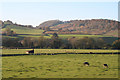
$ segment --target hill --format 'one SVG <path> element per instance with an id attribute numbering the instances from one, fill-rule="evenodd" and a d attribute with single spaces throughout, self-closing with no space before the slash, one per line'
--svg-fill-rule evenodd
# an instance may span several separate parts
<path id="1" fill-rule="evenodd" d="M 59 24 L 63 24 L 64 22 L 57 20 L 48 20 L 50 21 L 46 21 L 44 22 L 35 28 L 46 29 L 48 27 L 57 26 Z"/>
<path id="2" fill-rule="evenodd" d="M 38 26 L 36 28 L 42 29 L 46 31 L 44 32 L 50 34 L 55 32 L 59 34 L 85 34 L 100 35 L 104 35 L 117 36 L 118 34 L 118 21 L 105 19 L 93 19 L 91 20 L 76 20 L 66 21 L 62 22 L 64 21 L 54 20 L 47 21 L 43 23 L 42 23 Z"/>

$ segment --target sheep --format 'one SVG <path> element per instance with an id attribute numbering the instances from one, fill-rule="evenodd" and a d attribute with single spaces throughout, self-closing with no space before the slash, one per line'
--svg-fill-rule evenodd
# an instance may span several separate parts
<path id="1" fill-rule="evenodd" d="M 104 69 L 105 68 L 108 68 L 108 64 L 103 64 Z"/>
<path id="2" fill-rule="evenodd" d="M 89 66 L 90 64 L 88 62 L 84 62 L 84 66 Z"/>

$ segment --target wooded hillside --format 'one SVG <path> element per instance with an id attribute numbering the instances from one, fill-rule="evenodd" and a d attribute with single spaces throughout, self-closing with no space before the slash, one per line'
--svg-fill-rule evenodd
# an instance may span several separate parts
<path id="1" fill-rule="evenodd" d="M 38 26 L 37 27 L 37 28 L 42 29 L 46 31 L 46 33 L 52 33 L 56 32 L 62 34 L 70 34 L 68 33 L 77 34 L 103 34 L 101 35 L 105 34 L 115 36 L 117 36 L 118 32 L 117 29 L 118 31 L 118 21 L 105 19 L 94 19 L 90 20 L 77 20 L 63 21 L 65 22 L 57 20 L 53 20 L 47 21 L 43 23 Z M 114 34 L 111 34 L 112 33 Z"/>

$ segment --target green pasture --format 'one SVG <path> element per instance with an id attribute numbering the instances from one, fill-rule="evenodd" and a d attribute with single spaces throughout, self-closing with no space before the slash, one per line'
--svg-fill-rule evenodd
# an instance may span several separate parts
<path id="1" fill-rule="evenodd" d="M 97 35 L 80 35 L 82 34 L 77 35 L 69 34 L 70 35 L 64 34 L 65 35 L 59 34 L 57 35 L 61 38 L 70 38 L 75 37 L 79 38 L 88 37 L 96 38 L 101 37 L 111 37 L 111 36 Z M 42 33 L 37 33 L 37 32 L 33 34 L 33 33 L 26 32 L 26 34 L 23 33 L 19 34 L 17 34 L 19 35 L 15 37 L 38 37 L 42 36 Z M 46 38 L 51 38 L 53 36 L 50 34 L 47 35 L 49 36 L 43 36 Z M 10 37 L 8 36 L 3 36 L 6 37 Z"/>
<path id="2" fill-rule="evenodd" d="M 44 30 L 37 29 L 33 29 L 25 27 L 22 27 L 13 25 L 9 25 L 2 29 L 3 32 L 6 28 L 9 28 L 13 30 L 15 33 L 16 31 L 17 36 L 11 36 L 13 37 L 9 36 L 4 36 L 3 34 L 3 37 L 14 38 L 19 38 L 23 37 L 21 38 L 26 37 L 40 37 L 42 33 Z"/>
<path id="3" fill-rule="evenodd" d="M 113 55 L 107 54 L 108 55 L 104 54 L 66 54 L 62 55 L 32 55 L 20 56 L 2 57 L 2 77 L 5 78 L 117 78 L 118 76 L 118 56 L 117 54 Z M 85 66 L 82 64 L 86 61 L 90 63 L 90 66 Z M 103 68 L 103 64 L 108 64 L 109 68 Z"/>
<path id="4" fill-rule="evenodd" d="M 34 50 L 36 55 L 36 53 L 89 53 L 91 52 L 96 53 L 114 53 L 119 51 L 120 53 L 120 50 L 109 50 L 95 49 L 36 49 Z M 29 50 L 33 50 L 31 49 L 2 49 L 2 54 L 27 54 L 25 52 Z"/>
<path id="5" fill-rule="evenodd" d="M 59 34 L 59 37 L 64 38 L 65 38 L 78 37 L 78 38 L 89 37 L 94 37 L 92 38 L 97 37 L 111 37 L 111 36 L 99 35 L 88 35 L 76 34 Z"/>
<path id="6" fill-rule="evenodd" d="M 1 30 L 3 31 L 7 28 L 9 28 L 16 32 L 16 34 L 40 34 L 44 31 L 43 30 L 37 29 L 33 29 L 25 27 L 18 26 L 12 25 L 7 25 L 6 27 Z"/>

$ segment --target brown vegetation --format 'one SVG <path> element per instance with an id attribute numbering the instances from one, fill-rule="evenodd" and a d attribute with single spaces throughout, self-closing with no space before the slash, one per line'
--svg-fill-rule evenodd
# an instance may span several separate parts
<path id="1" fill-rule="evenodd" d="M 46 32 L 46 33 L 51 34 L 55 32 L 57 32 L 59 34 L 95 34 L 93 35 L 98 34 L 106 34 L 110 35 L 109 34 L 111 35 L 111 31 L 115 33 L 116 31 L 117 29 L 118 31 L 118 26 L 119 22 L 118 21 L 103 19 L 94 19 L 90 20 L 75 20 L 67 21 L 63 22 L 58 20 L 53 20 L 47 21 L 43 23 L 36 27 L 47 31 Z M 115 34 L 111 36 L 115 36 L 118 34 Z M 49 27 L 49 30 L 46 30 L 46 28 L 48 29 Z"/>

